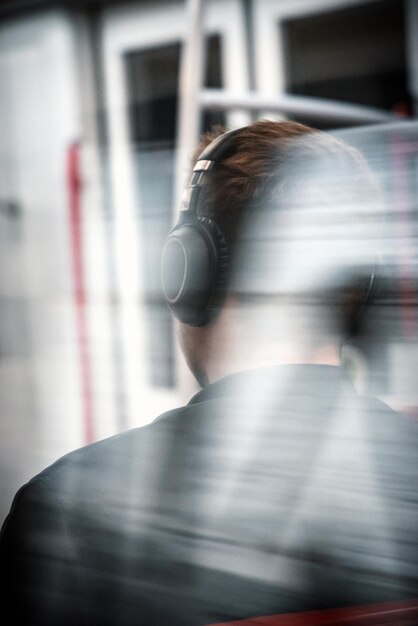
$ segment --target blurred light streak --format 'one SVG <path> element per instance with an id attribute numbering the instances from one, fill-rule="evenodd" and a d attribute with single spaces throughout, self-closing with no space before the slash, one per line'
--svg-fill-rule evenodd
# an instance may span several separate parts
<path id="1" fill-rule="evenodd" d="M 408 155 L 414 152 L 415 145 L 406 145 L 402 138 L 395 135 L 391 144 L 393 155 L 393 170 L 394 192 L 394 208 L 398 238 L 403 241 L 397 252 L 401 303 L 400 310 L 402 326 L 405 338 L 410 339 L 416 336 L 417 329 L 416 318 L 416 308 L 409 305 L 411 298 L 415 299 L 414 283 L 411 272 L 414 255 L 412 246 L 414 242 L 413 226 L 412 222 L 410 196 L 407 189 L 408 179 L 406 175 L 408 163 Z"/>

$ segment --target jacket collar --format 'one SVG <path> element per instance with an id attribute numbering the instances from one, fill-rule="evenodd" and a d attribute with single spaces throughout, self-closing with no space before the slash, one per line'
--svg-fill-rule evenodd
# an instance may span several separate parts
<path id="1" fill-rule="evenodd" d="M 282 397 L 291 393 L 292 396 L 333 397 L 344 389 L 355 394 L 354 386 L 343 367 L 328 365 L 300 364 L 292 364 L 246 370 L 229 375 L 212 383 L 194 395 L 188 404 L 191 405 L 219 398 L 239 398 L 244 400 L 249 397 L 262 396 L 271 393 L 272 397 Z"/>

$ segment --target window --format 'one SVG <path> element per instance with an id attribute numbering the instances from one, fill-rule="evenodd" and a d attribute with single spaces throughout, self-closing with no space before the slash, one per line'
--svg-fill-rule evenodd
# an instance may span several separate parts
<path id="1" fill-rule="evenodd" d="M 387 0 L 291 19 L 281 22 L 285 44 L 286 74 L 287 92 L 294 94 L 327 98 L 392 110 L 409 108 L 409 96 L 407 87 L 403 3 L 396 0 Z"/>

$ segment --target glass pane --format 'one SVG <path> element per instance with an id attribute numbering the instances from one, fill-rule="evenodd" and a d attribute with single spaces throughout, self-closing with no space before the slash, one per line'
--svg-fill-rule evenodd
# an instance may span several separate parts
<path id="1" fill-rule="evenodd" d="M 288 93 L 320 97 L 378 107 L 389 110 L 410 110 L 410 97 L 407 91 L 403 2 L 390 0 L 292 19 L 282 23 L 286 55 L 286 80 Z"/>

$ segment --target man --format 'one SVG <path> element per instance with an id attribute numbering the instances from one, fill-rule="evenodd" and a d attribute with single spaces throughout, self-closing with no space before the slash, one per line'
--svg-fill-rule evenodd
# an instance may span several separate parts
<path id="1" fill-rule="evenodd" d="M 181 218 L 167 238 L 162 265 L 164 297 L 175 315 L 186 360 L 203 388 L 187 405 L 164 414 L 144 428 L 132 430 L 67 455 L 19 490 L 3 529 L 0 545 L 2 604 L 11 624 L 193 626 L 244 620 L 241 624 L 351 623 L 418 624 L 415 600 L 418 595 L 418 547 L 417 428 L 376 399 L 360 397 L 340 365 L 341 345 L 369 299 L 376 277 L 376 255 L 367 230 L 380 197 L 361 155 L 329 136 L 296 123 L 261 121 L 226 134 L 217 131 L 203 140 L 190 184 L 183 198 Z"/>

